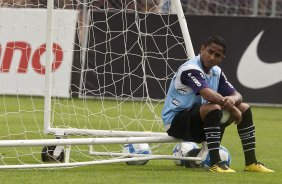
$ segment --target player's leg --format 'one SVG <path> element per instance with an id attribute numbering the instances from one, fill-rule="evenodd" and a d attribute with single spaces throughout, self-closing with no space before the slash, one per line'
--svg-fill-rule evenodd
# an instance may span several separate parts
<path id="1" fill-rule="evenodd" d="M 213 165 L 221 161 L 219 154 L 220 140 L 220 133 L 221 135 L 220 128 L 220 120 L 222 117 L 221 107 L 219 105 L 213 104 L 205 104 L 207 105 L 202 105 L 200 109 L 200 114 L 203 121 L 204 119 L 204 130 L 208 147 L 210 156 L 210 164 Z"/>
<path id="2" fill-rule="evenodd" d="M 193 139 L 191 135 L 191 117 L 192 119 L 191 113 L 192 109 L 188 109 L 190 110 L 184 110 L 178 113 L 174 118 L 171 124 L 169 129 L 167 131 L 168 135 L 186 141 L 196 142 L 199 143 L 198 141 Z"/>
<path id="3" fill-rule="evenodd" d="M 238 107 L 239 109 L 242 113 L 242 122 L 237 125 L 237 130 L 242 144 L 245 157 L 245 164 L 248 165 L 257 162 L 255 152 L 255 127 L 253 123 L 253 120 L 251 110 L 247 104 L 243 103 L 241 103 Z"/>
<path id="4" fill-rule="evenodd" d="M 221 134 L 220 121 L 222 117 L 222 110 L 220 106 L 215 104 L 206 104 L 201 106 L 200 111 L 200 116 L 204 123 L 204 131 L 208 148 L 210 157 L 210 169 L 208 170 L 215 172 L 236 172 L 225 165 L 221 163 L 220 155 L 219 154 L 219 150 L 221 139 Z"/>
<path id="5" fill-rule="evenodd" d="M 221 132 L 221 136 L 220 140 L 222 141 L 222 140 L 226 127 L 232 124 L 235 120 L 230 113 L 230 117 L 228 121 L 220 124 Z"/>
<path id="6" fill-rule="evenodd" d="M 245 166 L 246 164 L 245 171 L 264 172 L 273 172 L 272 170 L 268 169 L 262 164 L 258 162 L 257 162 L 255 150 L 256 143 L 255 134 L 255 127 L 253 122 L 253 118 L 252 114 L 251 109 L 248 104 L 244 103 L 242 103 L 236 107 L 242 112 L 242 122 L 237 125 L 237 129 L 239 136 L 240 137 L 244 153 L 245 159 Z"/>
<path id="7" fill-rule="evenodd" d="M 218 125 L 216 129 L 217 133 L 215 131 L 216 138 L 214 139 L 219 139 L 216 144 L 217 148 L 215 151 L 211 151 L 210 155 L 215 155 L 211 159 L 215 164 L 211 165 L 210 171 L 219 172 L 236 172 L 225 165 L 220 163 L 219 149 L 220 143 L 220 134 L 219 121 L 221 118 L 222 114 L 220 109 L 216 108 L 221 107 L 217 105 L 215 109 L 211 108 L 202 108 L 202 106 L 196 106 L 189 110 L 178 113 L 173 120 L 170 127 L 167 131 L 168 135 L 187 141 L 190 141 L 200 143 L 206 140 L 207 133 L 209 137 L 209 142 L 213 141 L 210 131 L 204 131 L 205 126 L 207 129 L 214 124 L 217 124 Z M 210 147 L 209 152 L 216 146 L 210 143 Z M 203 111 L 201 115 L 200 112 L 201 108 Z M 214 123 L 213 119 L 216 119 Z M 217 116 L 219 112 L 219 117 Z M 216 116 L 216 118 L 211 117 Z M 214 109 L 216 112 L 213 112 Z M 201 119 L 205 119 L 204 121 Z"/>

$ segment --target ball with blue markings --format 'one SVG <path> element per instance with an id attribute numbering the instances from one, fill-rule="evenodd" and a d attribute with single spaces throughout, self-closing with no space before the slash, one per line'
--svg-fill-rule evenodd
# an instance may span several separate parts
<path id="1" fill-rule="evenodd" d="M 173 156 L 177 156 L 184 157 L 188 154 L 187 153 L 194 149 L 199 149 L 199 147 L 196 143 L 192 142 L 184 142 L 176 144 L 174 148 L 173 149 Z M 175 165 L 179 166 L 183 166 L 185 162 L 185 160 L 173 160 L 175 164 Z"/>
<path id="2" fill-rule="evenodd" d="M 152 153 L 151 149 L 149 145 L 150 144 L 144 143 L 140 143 L 142 144 L 125 144 L 123 147 L 122 153 L 130 155 L 128 157 L 128 158 L 131 157 L 130 154 L 140 154 L 140 158 L 142 154 L 143 155 L 151 155 Z M 135 161 L 125 162 L 129 165 L 143 165 L 147 164 L 149 160 L 143 160 L 141 161 Z M 133 155 L 132 157 L 134 157 Z"/>
<path id="3" fill-rule="evenodd" d="M 229 167 L 231 163 L 231 156 L 229 151 L 224 146 L 220 146 L 219 151 L 220 159 L 221 157 L 222 163 L 223 163 Z M 210 164 L 210 157 L 208 153 L 202 162 L 201 166 L 202 164 L 202 168 L 203 167 L 207 169 L 209 168 Z"/>

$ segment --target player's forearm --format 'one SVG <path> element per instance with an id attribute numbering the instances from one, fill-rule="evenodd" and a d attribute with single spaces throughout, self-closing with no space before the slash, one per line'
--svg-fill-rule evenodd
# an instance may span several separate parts
<path id="1" fill-rule="evenodd" d="M 235 124 L 239 124 L 242 120 L 242 113 L 241 112 L 236 106 L 232 106 L 230 109 L 230 113 L 232 114 L 235 119 Z"/>
<path id="2" fill-rule="evenodd" d="M 236 91 L 237 92 L 234 92 L 231 96 L 230 94 L 230 99 L 231 97 L 234 101 L 236 106 L 237 105 L 241 103 L 242 103 L 243 100 L 241 94 Z"/>
<path id="3" fill-rule="evenodd" d="M 216 104 L 222 105 L 223 103 L 223 98 L 224 100 L 223 96 L 216 92 L 208 88 L 204 88 L 206 89 L 203 89 L 199 92 L 202 97 L 206 100 L 211 103 Z"/>

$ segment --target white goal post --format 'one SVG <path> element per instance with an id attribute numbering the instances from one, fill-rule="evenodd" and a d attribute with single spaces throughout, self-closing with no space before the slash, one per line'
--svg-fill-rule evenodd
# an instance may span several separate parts
<path id="1" fill-rule="evenodd" d="M 201 158 L 172 156 L 172 143 L 181 141 L 168 136 L 165 132 L 160 115 L 168 84 L 179 64 L 188 58 L 194 57 L 194 52 L 185 17 L 179 0 L 173 2 L 178 15 L 161 14 L 160 5 L 153 3 L 140 6 L 136 0 L 128 0 L 118 9 L 107 3 L 102 4 L 96 1 L 83 0 L 71 5 L 71 1 L 65 1 L 67 5 L 54 4 L 54 0 L 48 0 L 46 5 L 38 4 L 38 8 L 14 7 L 0 7 L 0 31 L 2 36 L 0 40 L 0 57 L 1 61 L 0 70 L 1 85 L 0 116 L 0 169 L 63 167 L 70 167 L 97 164 L 162 159 L 202 160 Z M 121 153 L 123 145 L 130 143 L 150 143 L 153 155 L 130 155 Z M 177 51 L 179 57 L 174 56 Z"/>

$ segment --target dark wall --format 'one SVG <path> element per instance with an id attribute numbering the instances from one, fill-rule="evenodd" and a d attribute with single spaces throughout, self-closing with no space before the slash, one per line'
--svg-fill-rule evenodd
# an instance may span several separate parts
<path id="1" fill-rule="evenodd" d="M 168 28 L 165 26 L 172 24 L 169 22 L 176 22 L 177 16 L 159 16 L 151 14 L 139 14 L 139 26 L 135 21 L 135 15 L 122 13 L 114 14 L 93 13 L 91 21 L 92 26 L 89 30 L 88 48 L 86 70 L 84 73 L 84 92 L 90 96 L 115 97 L 121 97 L 125 98 L 130 97 L 147 98 L 149 93 L 150 98 L 160 99 L 164 98 L 168 87 L 168 79 L 171 78 L 175 70 L 185 61 L 187 57 L 185 53 L 184 45 L 178 23 Z M 123 15 L 127 17 L 126 22 L 121 21 Z M 145 34 L 140 36 L 138 28 Z M 143 75 L 146 75 L 146 82 L 144 84 Z M 107 22 L 104 21 L 107 18 Z"/>
<path id="2" fill-rule="evenodd" d="M 172 23 L 178 19 L 175 15 L 148 15 L 143 14 L 139 15 L 140 27 L 136 26 L 134 14 L 126 14 L 122 12 L 117 14 L 96 13 L 92 13 L 89 41 L 86 63 L 87 68 L 84 74 L 84 89 L 87 95 L 94 96 L 112 97 L 116 95 L 120 97 L 126 97 L 130 96 L 139 97 L 147 97 L 146 88 L 142 78 L 143 75 L 142 60 L 141 54 L 145 54 L 144 61 L 149 94 L 151 98 L 161 99 L 165 97 L 169 82 L 174 72 L 187 58 L 185 51 L 181 32 L 178 23 L 174 24 L 169 28 L 165 26 Z M 192 16 L 186 16 L 189 30 L 196 55 L 198 52 L 202 41 L 211 35 L 215 34 L 224 37 L 227 43 L 226 57 L 221 66 L 225 72 L 229 80 L 242 95 L 247 102 L 258 103 L 282 104 L 282 98 L 279 97 L 282 90 L 282 82 L 274 83 L 274 84 L 263 88 L 253 89 L 243 85 L 239 81 L 237 75 L 237 70 L 239 62 L 245 50 L 255 37 L 264 29 L 264 33 L 261 38 L 257 49 L 258 55 L 263 62 L 271 64 L 280 62 L 282 57 L 281 47 L 282 39 L 281 33 L 282 27 L 282 19 L 241 17 Z M 249 65 L 250 77 L 254 74 L 261 74 L 268 78 L 270 74 L 260 70 L 258 71 L 255 66 Z M 139 28 L 149 35 L 141 35 L 137 34 Z M 123 16 L 127 16 L 127 21 L 123 23 L 120 21 Z M 110 38 L 111 42 L 104 42 Z M 123 32 L 126 27 L 129 31 Z M 108 19 L 108 24 L 103 20 Z M 282 75 L 281 71 L 278 75 Z M 124 54 L 126 50 L 127 55 Z"/>

